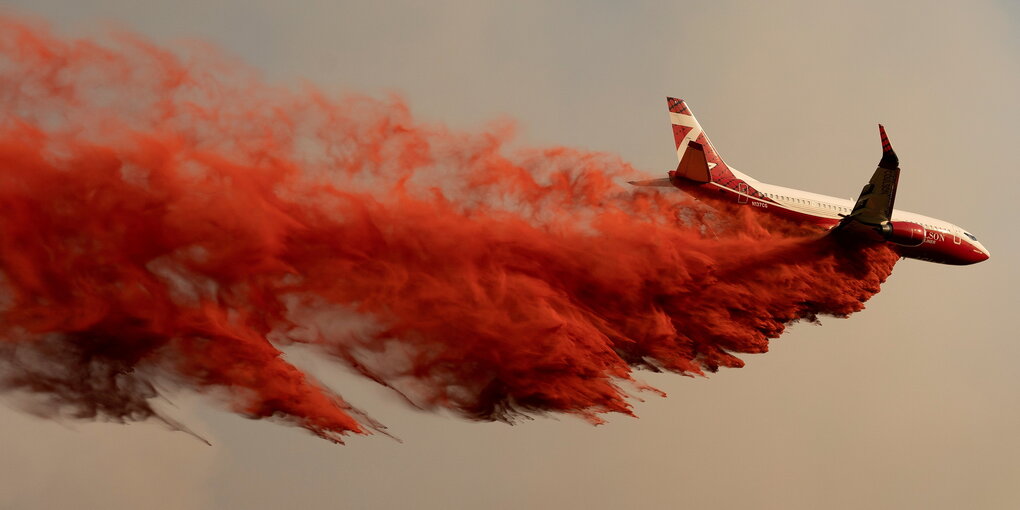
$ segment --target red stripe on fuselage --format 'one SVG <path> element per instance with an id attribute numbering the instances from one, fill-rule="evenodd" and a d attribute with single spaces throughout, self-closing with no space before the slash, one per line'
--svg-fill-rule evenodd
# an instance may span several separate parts
<path id="1" fill-rule="evenodd" d="M 794 223 L 814 226 L 825 232 L 840 223 L 841 219 L 817 215 L 793 209 L 768 198 L 741 179 L 734 177 L 725 182 L 697 183 L 680 179 L 673 179 L 674 186 L 711 205 L 727 207 L 742 206 L 752 207 L 752 210 L 772 215 Z M 924 244 L 916 247 L 908 247 L 893 245 L 901 256 L 939 263 L 955 265 L 968 265 L 986 260 L 988 256 L 967 240 L 951 233 L 928 229 Z M 747 187 L 746 193 L 739 191 L 741 183 Z"/>

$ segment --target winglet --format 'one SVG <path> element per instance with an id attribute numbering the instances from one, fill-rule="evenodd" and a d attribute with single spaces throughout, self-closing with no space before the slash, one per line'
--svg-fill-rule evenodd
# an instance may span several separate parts
<path id="1" fill-rule="evenodd" d="M 879 128 L 883 150 L 883 155 L 880 161 L 879 166 L 883 168 L 892 169 L 898 168 L 898 158 L 891 146 L 891 145 L 883 125 L 879 124 Z"/>

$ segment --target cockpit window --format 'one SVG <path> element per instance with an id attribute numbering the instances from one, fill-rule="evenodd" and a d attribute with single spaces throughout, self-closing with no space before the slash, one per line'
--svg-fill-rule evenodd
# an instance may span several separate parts
<path id="1" fill-rule="evenodd" d="M 973 241 L 977 241 L 977 238 L 973 235 L 967 232 L 964 232 L 964 233 L 967 237 Z"/>

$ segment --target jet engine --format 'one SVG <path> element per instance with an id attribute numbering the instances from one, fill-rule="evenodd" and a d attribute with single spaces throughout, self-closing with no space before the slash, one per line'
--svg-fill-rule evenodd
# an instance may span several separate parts
<path id="1" fill-rule="evenodd" d="M 884 223 L 881 227 L 880 232 L 887 241 L 896 244 L 909 247 L 914 247 L 923 244 L 926 238 L 927 233 L 925 227 L 917 223 L 904 221 L 892 221 Z"/>

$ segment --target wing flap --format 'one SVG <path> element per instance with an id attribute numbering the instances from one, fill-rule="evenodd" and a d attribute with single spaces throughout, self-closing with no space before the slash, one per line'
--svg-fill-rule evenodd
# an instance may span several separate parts
<path id="1" fill-rule="evenodd" d="M 878 225 L 891 219 L 900 170 L 896 168 L 886 168 L 878 167 L 869 182 L 862 190 L 849 217 L 869 225 Z"/>

